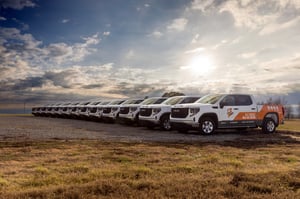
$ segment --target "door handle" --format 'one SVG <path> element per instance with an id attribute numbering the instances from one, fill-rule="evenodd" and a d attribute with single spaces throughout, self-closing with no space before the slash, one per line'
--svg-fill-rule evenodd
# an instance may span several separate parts
<path id="1" fill-rule="evenodd" d="M 234 110 L 240 110 L 238 108 L 234 108 Z"/>
<path id="2" fill-rule="evenodd" d="M 256 110 L 256 108 L 251 108 L 251 110 Z"/>

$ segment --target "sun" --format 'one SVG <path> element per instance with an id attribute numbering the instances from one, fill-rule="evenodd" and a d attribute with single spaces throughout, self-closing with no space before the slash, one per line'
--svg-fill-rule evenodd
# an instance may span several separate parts
<path id="1" fill-rule="evenodd" d="M 196 56 L 195 56 L 191 59 L 186 68 L 189 69 L 192 73 L 203 74 L 203 75 L 208 74 L 213 71 L 213 62 L 211 56 L 207 55 L 198 55 Z"/>

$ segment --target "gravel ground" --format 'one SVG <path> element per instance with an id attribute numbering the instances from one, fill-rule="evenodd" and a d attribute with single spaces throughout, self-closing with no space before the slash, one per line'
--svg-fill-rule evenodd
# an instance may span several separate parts
<path id="1" fill-rule="evenodd" d="M 147 128 L 141 127 L 126 126 L 118 124 L 111 124 L 96 122 L 78 120 L 54 118 L 23 116 L 0 116 L 0 141 L 43 140 L 59 140 L 82 139 L 94 139 L 110 141 L 142 142 L 173 142 L 177 143 L 196 142 L 228 142 L 244 140 L 245 141 L 250 141 L 259 138 L 260 141 L 266 140 L 269 142 L 272 140 L 276 141 L 288 139 L 289 140 L 299 141 L 299 133 L 283 132 L 278 132 L 272 135 L 263 134 L 258 130 L 249 130 L 241 132 L 234 130 L 218 132 L 210 136 L 206 136 L 200 135 L 197 131 L 184 134 L 173 131 L 148 130 Z"/>

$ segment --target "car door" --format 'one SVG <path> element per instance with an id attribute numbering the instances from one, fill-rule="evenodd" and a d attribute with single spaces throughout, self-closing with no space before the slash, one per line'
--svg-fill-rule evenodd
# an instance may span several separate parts
<path id="1" fill-rule="evenodd" d="M 255 127 L 256 125 L 256 116 L 257 108 L 255 103 L 254 105 L 252 98 L 248 95 L 227 95 L 220 101 L 219 108 L 219 127 L 222 128 L 249 127 Z"/>

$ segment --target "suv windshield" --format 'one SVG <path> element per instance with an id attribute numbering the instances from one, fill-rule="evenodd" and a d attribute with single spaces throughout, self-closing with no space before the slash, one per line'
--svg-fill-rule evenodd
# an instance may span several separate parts
<path id="1" fill-rule="evenodd" d="M 101 101 L 97 102 L 95 102 L 90 105 L 97 105 L 101 103 Z"/>
<path id="2" fill-rule="evenodd" d="M 146 100 L 141 104 L 145 105 L 154 104 L 160 104 L 166 100 L 168 98 L 150 98 Z"/>
<path id="3" fill-rule="evenodd" d="M 170 105 L 174 105 L 178 103 L 178 102 L 184 98 L 184 96 L 179 96 L 181 97 L 174 97 L 170 98 L 163 103 L 163 104 Z"/>
<path id="4" fill-rule="evenodd" d="M 188 97 L 186 98 L 180 102 L 180 104 L 191 103 L 193 103 L 199 99 L 199 97 Z"/>
<path id="5" fill-rule="evenodd" d="M 110 101 L 105 101 L 99 104 L 100 105 L 106 105 L 110 103 Z"/>
<path id="6" fill-rule="evenodd" d="M 210 104 L 214 104 L 224 95 L 215 94 L 213 95 L 208 95 L 203 97 L 196 101 L 196 103 Z"/>
<path id="7" fill-rule="evenodd" d="M 144 100 L 140 99 L 136 99 L 134 100 L 129 100 L 124 103 L 123 102 L 123 106 L 125 104 L 139 104 Z"/>
<path id="8" fill-rule="evenodd" d="M 124 100 L 117 100 L 112 102 L 108 105 L 118 105 L 124 102 Z"/>

